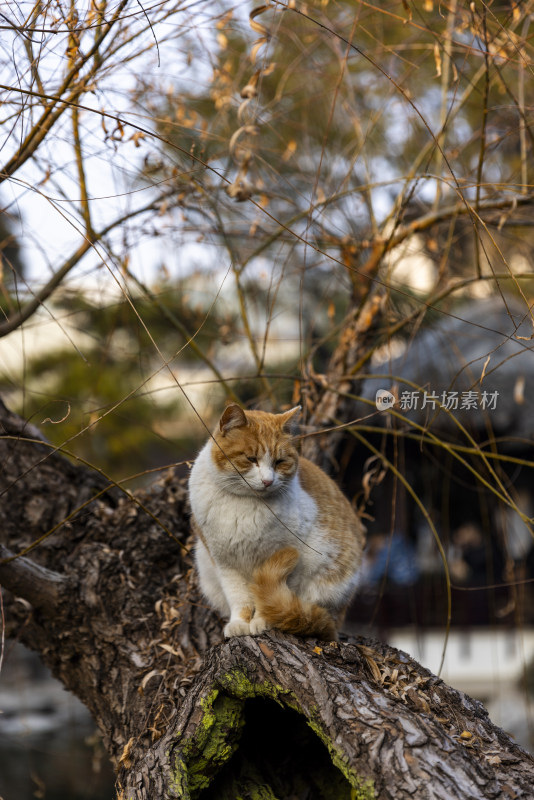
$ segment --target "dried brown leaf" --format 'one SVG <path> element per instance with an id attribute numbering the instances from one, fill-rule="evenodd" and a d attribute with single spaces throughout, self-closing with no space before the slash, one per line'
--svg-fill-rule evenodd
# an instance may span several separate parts
<path id="1" fill-rule="evenodd" d="M 118 762 L 118 766 L 123 766 L 127 769 L 131 767 L 132 763 L 130 757 L 131 752 L 135 739 L 131 737 L 125 746 L 121 755 Z"/>

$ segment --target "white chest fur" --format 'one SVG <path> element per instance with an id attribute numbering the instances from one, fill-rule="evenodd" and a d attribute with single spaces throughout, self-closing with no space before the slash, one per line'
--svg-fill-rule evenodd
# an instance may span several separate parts
<path id="1" fill-rule="evenodd" d="M 211 455 L 211 443 L 208 442 L 198 456 L 192 469 L 189 484 L 191 506 L 196 521 L 201 529 L 210 553 L 217 563 L 235 567 L 246 574 L 251 574 L 252 570 L 279 548 L 289 545 L 297 547 L 308 561 L 317 535 L 317 507 L 312 497 L 304 491 L 298 479 L 298 473 L 278 492 L 269 495 L 265 500 L 255 493 L 237 495 L 225 489 L 225 477 L 213 462 Z"/>

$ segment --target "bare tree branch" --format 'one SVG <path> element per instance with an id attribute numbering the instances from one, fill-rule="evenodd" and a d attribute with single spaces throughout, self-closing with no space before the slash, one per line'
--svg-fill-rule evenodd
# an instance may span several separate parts
<path id="1" fill-rule="evenodd" d="M 35 608 L 43 611 L 49 615 L 55 613 L 67 594 L 73 590 L 73 582 L 60 574 L 44 567 L 23 556 L 18 557 L 0 543 L 0 584 L 16 596 L 25 599 Z"/>

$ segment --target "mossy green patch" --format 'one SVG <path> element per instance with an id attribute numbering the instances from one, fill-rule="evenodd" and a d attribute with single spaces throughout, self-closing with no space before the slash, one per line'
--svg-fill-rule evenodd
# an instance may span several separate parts
<path id="1" fill-rule="evenodd" d="M 282 705 L 297 709 L 298 705 L 292 692 L 277 684 L 268 681 L 260 682 L 254 682 L 241 670 L 235 668 L 219 678 L 219 685 L 227 692 L 238 699 L 243 700 L 259 697 L 269 698 Z"/>
<path id="2" fill-rule="evenodd" d="M 351 800 L 375 800 L 376 796 L 374 788 L 374 783 L 372 779 L 368 779 L 364 781 L 360 781 L 360 784 L 358 788 L 353 788 L 351 792 Z"/>
<path id="3" fill-rule="evenodd" d="M 256 753 L 261 756 L 262 748 L 270 746 L 270 741 L 283 735 L 283 727 L 299 725 L 298 736 L 303 737 L 307 726 L 317 738 L 310 740 L 309 745 L 318 740 L 326 747 L 324 762 L 319 758 L 315 768 L 308 776 L 325 800 L 337 800 L 342 797 L 348 800 L 375 800 L 374 782 L 356 774 L 348 764 L 345 756 L 329 739 L 321 724 L 318 709 L 308 709 L 305 715 L 294 694 L 280 685 L 267 681 L 256 682 L 242 670 L 235 668 L 218 679 L 217 685 L 199 703 L 202 714 L 193 737 L 187 741 L 177 743 L 178 749 L 175 758 L 175 781 L 173 787 L 175 797 L 192 800 L 198 797 L 238 800 L 276 800 L 279 794 L 276 790 L 277 775 L 253 763 Z M 268 708 L 292 709 L 286 712 L 278 711 L 277 721 Z M 246 728 L 250 733 L 243 741 L 243 748 L 239 746 L 246 720 Z M 248 738 L 254 738 L 253 756 Z M 283 758 L 294 748 L 289 743 Z M 266 719 L 265 726 L 263 717 L 255 703 L 259 704 Z M 268 701 L 274 701 L 277 706 L 271 706 Z M 285 714 L 293 715 L 290 722 Z M 271 767 L 276 767 L 276 756 Z M 300 780 L 306 780 L 304 771 Z"/>
<path id="4" fill-rule="evenodd" d="M 181 745 L 175 763 L 175 779 L 173 789 L 177 797 L 194 800 L 211 782 L 213 778 L 232 755 L 238 746 L 244 721 L 243 714 L 243 702 L 215 689 L 200 701 L 200 707 L 203 713 L 193 738 Z"/>
<path id="5" fill-rule="evenodd" d="M 374 780 L 361 777 L 348 765 L 347 760 L 343 753 L 337 748 L 325 733 L 322 727 L 317 721 L 317 712 L 316 708 L 306 722 L 309 726 L 328 749 L 332 762 L 341 772 L 352 787 L 351 800 L 375 800 Z"/>

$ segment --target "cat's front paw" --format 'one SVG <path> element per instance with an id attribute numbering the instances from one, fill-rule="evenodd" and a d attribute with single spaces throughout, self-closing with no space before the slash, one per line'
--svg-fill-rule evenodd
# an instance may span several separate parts
<path id="1" fill-rule="evenodd" d="M 229 621 L 226 625 L 224 629 L 224 636 L 227 638 L 238 636 L 250 635 L 251 631 L 251 624 L 241 619 L 235 619 Z"/>
<path id="2" fill-rule="evenodd" d="M 264 618 L 260 616 L 255 616 L 250 623 L 250 635 L 257 635 L 261 634 L 267 630 L 268 628 L 267 624 Z"/>

